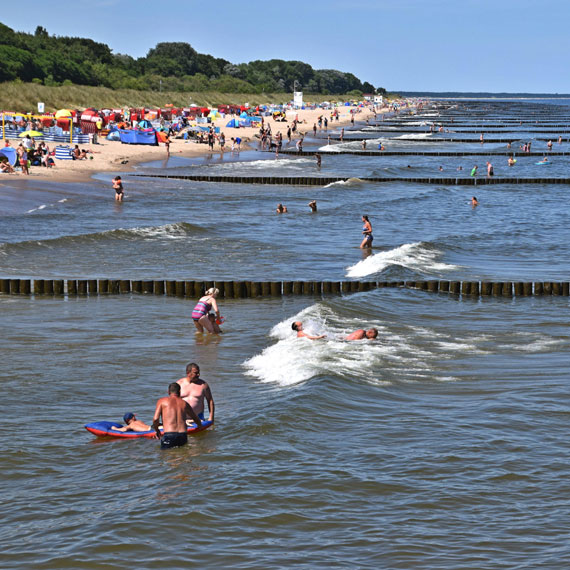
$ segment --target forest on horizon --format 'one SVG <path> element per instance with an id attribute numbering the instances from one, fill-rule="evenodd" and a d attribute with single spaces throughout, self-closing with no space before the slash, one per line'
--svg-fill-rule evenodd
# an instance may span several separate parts
<path id="1" fill-rule="evenodd" d="M 137 59 L 125 54 L 114 54 L 106 44 L 85 38 L 50 35 L 43 27 L 38 26 L 33 34 L 15 31 L 0 22 L 0 82 L 17 81 L 35 83 L 48 86 L 75 85 L 98 86 L 112 89 L 161 90 L 176 92 L 195 91 L 214 91 L 230 93 L 276 93 L 302 90 L 308 93 L 331 95 L 374 93 L 386 94 L 386 90 L 362 81 L 353 74 L 330 69 L 315 70 L 307 63 L 274 59 L 266 61 L 258 60 L 247 63 L 234 64 L 224 59 L 198 53 L 190 44 L 183 42 L 161 42 L 149 50 L 146 56 Z"/>

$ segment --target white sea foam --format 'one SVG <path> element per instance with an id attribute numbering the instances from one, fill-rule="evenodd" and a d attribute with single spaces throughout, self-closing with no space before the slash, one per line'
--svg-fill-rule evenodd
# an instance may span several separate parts
<path id="1" fill-rule="evenodd" d="M 333 375 L 348 378 L 365 378 L 372 383 L 386 383 L 383 379 L 378 377 L 381 360 L 399 349 L 393 342 L 371 341 L 366 340 L 349 342 L 343 339 L 349 331 L 326 322 L 331 313 L 329 309 L 318 305 L 314 305 L 274 326 L 269 335 L 278 341 L 243 363 L 247 375 L 252 376 L 263 382 L 274 383 L 283 386 L 289 386 L 304 382 L 318 375 Z M 295 333 L 291 329 L 291 323 L 296 320 L 301 320 L 307 333 L 315 335 L 326 334 L 328 338 L 314 341 L 304 338 L 297 338 Z M 388 332 L 377 324 L 381 336 L 387 336 Z"/>
<path id="2" fill-rule="evenodd" d="M 429 273 L 447 271 L 459 268 L 457 266 L 438 262 L 437 258 L 441 256 L 441 252 L 437 250 L 428 248 L 421 242 L 415 242 L 417 243 L 405 244 L 394 249 L 378 253 L 370 256 L 347 268 L 346 277 L 363 277 L 381 272 L 386 268 L 392 265 L 395 265 L 412 269 L 421 273 Z"/>
<path id="3" fill-rule="evenodd" d="M 38 207 L 27 211 L 26 213 L 32 213 L 32 212 L 45 209 L 48 206 L 44 204 L 45 205 L 41 205 Z"/>
<path id="4" fill-rule="evenodd" d="M 192 227 L 187 224 L 181 223 L 176 223 L 172 224 L 167 224 L 162 226 L 146 227 L 138 227 L 120 230 L 132 235 L 148 239 L 154 239 L 159 238 L 175 240 L 180 239 L 187 239 L 189 235 L 189 230 L 187 229 Z"/>
<path id="5" fill-rule="evenodd" d="M 404 134 L 397 137 L 394 137 L 395 139 L 416 140 L 428 139 L 433 137 L 433 133 L 418 133 L 416 134 L 410 133 L 406 134 Z"/>
<path id="6" fill-rule="evenodd" d="M 63 199 L 58 201 L 58 203 L 63 203 L 69 200 L 67 199 L 69 198 L 65 198 Z"/>
<path id="7" fill-rule="evenodd" d="M 362 180 L 358 178 L 348 178 L 350 179 L 333 182 L 324 186 L 324 188 L 329 188 L 336 185 L 344 186 L 349 185 L 349 186 L 354 185 L 356 185 L 362 182 Z"/>

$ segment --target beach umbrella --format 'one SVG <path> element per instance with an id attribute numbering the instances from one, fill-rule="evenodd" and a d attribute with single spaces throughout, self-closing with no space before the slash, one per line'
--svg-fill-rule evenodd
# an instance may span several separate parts
<path id="1" fill-rule="evenodd" d="M 23 138 L 29 135 L 31 137 L 38 137 L 43 136 L 44 133 L 37 131 L 33 130 L 29 130 L 23 132 L 18 135 L 20 137 L 18 138 Z"/>
<path id="2" fill-rule="evenodd" d="M 55 114 L 55 118 L 58 119 L 72 118 L 72 113 L 70 110 L 66 109 L 60 109 L 62 110 L 58 110 Z"/>

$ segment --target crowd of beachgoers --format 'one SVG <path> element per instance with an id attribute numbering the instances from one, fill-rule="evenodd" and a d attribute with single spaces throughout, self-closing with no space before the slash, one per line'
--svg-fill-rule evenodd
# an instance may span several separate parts
<path id="1" fill-rule="evenodd" d="M 51 115 L 27 113 L 3 112 L 1 148 L 16 148 L 19 157 L 12 163 L 0 154 L 0 160 L 6 173 L 63 181 L 74 181 L 87 178 L 100 171 L 128 171 L 138 163 L 164 159 L 170 156 L 194 157 L 211 153 L 239 152 L 248 149 L 269 150 L 283 145 L 283 141 L 302 149 L 303 138 L 323 130 L 330 132 L 334 129 L 370 119 L 378 113 L 391 110 L 390 104 L 376 105 L 369 101 L 353 101 L 346 103 L 329 103 L 296 108 L 292 105 L 284 106 L 250 108 L 221 106 L 215 109 L 198 108 L 174 109 L 128 109 L 95 111 L 90 109 L 80 112 L 61 110 Z M 142 129 L 150 127 L 157 129 L 157 145 L 139 145 L 123 144 L 108 134 L 117 129 Z M 72 160 L 57 160 L 56 147 L 67 147 Z M 72 121 L 76 124 L 70 136 L 69 129 Z M 59 136 L 50 138 L 47 134 L 57 132 Z"/>

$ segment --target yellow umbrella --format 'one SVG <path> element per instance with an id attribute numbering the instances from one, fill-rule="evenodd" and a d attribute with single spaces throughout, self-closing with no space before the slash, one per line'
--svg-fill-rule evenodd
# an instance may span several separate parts
<path id="1" fill-rule="evenodd" d="M 31 137 L 36 137 L 43 136 L 44 133 L 37 131 L 33 130 L 29 130 L 21 133 L 18 136 L 21 138 L 25 137 L 29 135 Z"/>
<path id="2" fill-rule="evenodd" d="M 58 110 L 55 114 L 55 119 L 60 119 L 71 118 L 73 113 L 69 110 L 65 109 L 60 109 L 62 110 Z"/>

